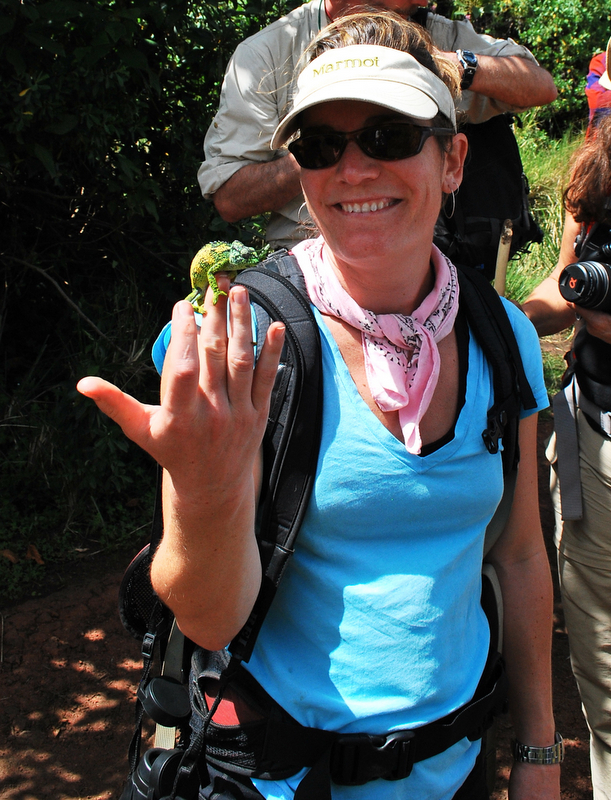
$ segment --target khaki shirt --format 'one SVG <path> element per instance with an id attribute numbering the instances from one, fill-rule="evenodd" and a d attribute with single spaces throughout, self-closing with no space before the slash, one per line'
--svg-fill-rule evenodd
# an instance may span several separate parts
<path id="1" fill-rule="evenodd" d="M 329 23 L 324 8 L 324 0 L 311 0 L 247 39 L 238 46 L 228 65 L 222 88 L 219 109 L 206 135 L 204 145 L 205 160 L 199 168 L 198 179 L 202 193 L 207 199 L 243 166 L 269 161 L 287 154 L 287 150 L 273 151 L 269 147 L 272 135 L 290 104 L 292 83 L 301 55 L 318 32 Z M 436 46 L 443 51 L 450 52 L 459 48 L 470 50 L 479 55 L 518 56 L 537 62 L 529 51 L 512 40 L 498 40 L 475 32 L 469 21 L 453 21 L 429 12 L 427 19 L 427 28 Z M 289 247 L 297 241 L 316 235 L 301 194 L 277 212 L 272 212 L 267 228 L 266 239 L 276 247 Z M 466 90 L 458 108 L 466 112 L 469 122 L 482 122 L 499 113 L 519 110 Z"/>

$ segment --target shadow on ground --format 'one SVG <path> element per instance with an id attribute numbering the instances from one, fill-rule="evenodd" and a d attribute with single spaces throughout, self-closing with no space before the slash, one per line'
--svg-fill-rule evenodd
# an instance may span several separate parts
<path id="1" fill-rule="evenodd" d="M 83 564 L 83 573 L 73 585 L 43 599 L 31 600 L 3 611 L 2 663 L 0 667 L 0 795 L 5 800 L 37 800 L 48 797 L 58 800 L 107 800 L 118 796 L 127 773 L 127 749 L 133 726 L 135 692 L 141 669 L 138 643 L 125 632 L 117 614 L 117 591 L 123 568 Z"/>

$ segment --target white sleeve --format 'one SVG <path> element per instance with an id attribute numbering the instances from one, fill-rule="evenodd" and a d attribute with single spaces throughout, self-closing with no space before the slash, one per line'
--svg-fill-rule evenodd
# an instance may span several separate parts
<path id="1" fill-rule="evenodd" d="M 198 180 L 204 197 L 209 197 L 236 172 L 247 164 L 269 161 L 278 156 L 270 148 L 271 137 L 278 123 L 281 112 L 279 102 L 287 93 L 277 90 L 278 76 L 276 67 L 264 58 L 265 52 L 250 47 L 248 41 L 239 45 L 229 63 L 222 87 L 219 108 L 206 135 L 204 146 L 205 159 L 198 172 Z"/>

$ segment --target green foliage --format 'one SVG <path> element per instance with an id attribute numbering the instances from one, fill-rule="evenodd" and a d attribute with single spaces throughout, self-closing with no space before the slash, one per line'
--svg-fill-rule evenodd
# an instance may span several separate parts
<path id="1" fill-rule="evenodd" d="M 522 126 L 515 129 L 524 168 L 529 181 L 531 210 L 545 233 L 542 244 L 532 244 L 528 253 L 520 254 L 510 262 L 507 283 L 509 295 L 518 302 L 522 302 L 539 282 L 553 271 L 557 262 L 564 223 L 564 213 L 562 205 L 562 193 L 568 181 L 571 156 L 583 137 L 583 131 L 579 129 L 567 129 L 561 138 L 551 138 L 538 126 L 539 109 L 534 109 L 523 115 Z"/>
<path id="2" fill-rule="evenodd" d="M 64 559 L 81 549 L 116 546 L 150 518 L 154 471 L 149 459 L 126 441 L 121 431 L 74 391 L 75 384 L 84 374 L 99 374 L 146 401 L 155 402 L 159 384 L 150 359 L 150 344 L 170 315 L 172 303 L 189 292 L 188 266 L 193 255 L 206 240 L 225 238 L 260 244 L 261 221 L 238 225 L 225 224 L 202 198 L 196 180 L 204 136 L 218 105 L 220 84 L 229 58 L 238 42 L 298 4 L 298 0 L 228 0 L 217 2 L 139 0 L 0 0 L 0 230 L 4 294 L 0 300 L 0 455 L 0 552 L 7 549 L 20 558 L 18 564 L 0 556 L 0 595 L 9 596 L 44 567 L 22 560 L 29 544 L 35 545 L 46 563 Z"/>
<path id="3" fill-rule="evenodd" d="M 579 129 L 568 129 L 561 138 L 551 138 L 543 132 L 536 122 L 540 110 L 534 109 L 523 116 L 523 126 L 516 131 L 525 171 L 529 179 L 531 209 L 545 233 L 545 238 L 541 244 L 533 244 L 529 252 L 514 257 L 508 265 L 507 282 L 507 296 L 520 304 L 540 282 L 551 273 L 557 264 L 564 223 L 564 212 L 562 206 L 562 194 L 568 179 L 571 156 L 583 137 L 583 131 Z M 543 346 L 544 378 L 549 395 L 553 396 L 560 389 L 560 381 L 566 367 L 563 354 L 570 349 L 571 330 L 552 337 L 553 347 Z"/>
<path id="4" fill-rule="evenodd" d="M 498 0 L 455 0 L 452 11 L 454 16 L 469 14 L 476 30 L 503 38 L 508 35 L 529 48 L 542 66 L 551 73 L 558 89 L 558 98 L 554 103 L 541 111 L 540 121 L 555 135 L 561 134 L 568 125 L 578 123 L 587 118 L 588 109 L 584 91 L 589 62 L 594 54 L 604 50 L 611 31 L 611 7 L 606 0 L 595 0 L 585 3 L 580 0 Z"/>

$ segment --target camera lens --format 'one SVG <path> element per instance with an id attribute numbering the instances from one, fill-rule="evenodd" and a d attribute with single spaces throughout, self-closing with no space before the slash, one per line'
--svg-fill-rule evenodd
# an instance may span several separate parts
<path id="1" fill-rule="evenodd" d="M 564 299 L 585 308 L 595 309 L 611 313 L 611 267 L 605 263 L 592 261 L 584 261 L 568 265 L 561 273 L 559 279 L 559 290 Z"/>

